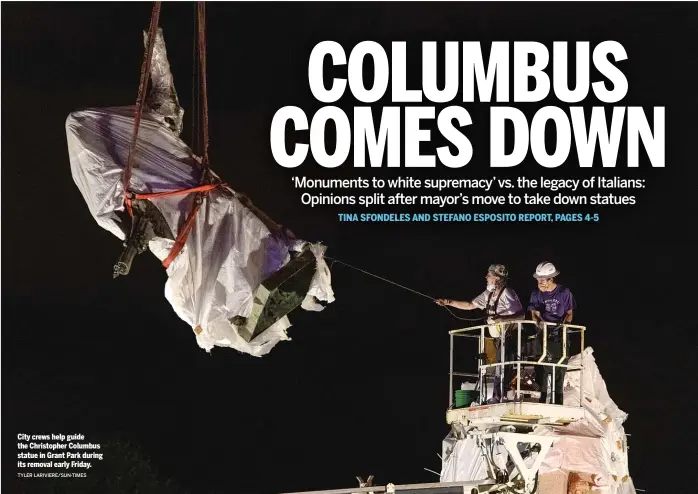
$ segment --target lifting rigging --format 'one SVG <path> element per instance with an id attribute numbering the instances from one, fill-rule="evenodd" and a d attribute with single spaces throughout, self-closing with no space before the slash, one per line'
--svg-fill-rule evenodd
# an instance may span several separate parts
<path id="1" fill-rule="evenodd" d="M 161 2 L 154 2 L 148 30 L 144 35 L 145 50 L 135 106 L 88 109 L 72 112 L 65 123 L 73 177 L 98 224 L 124 241 L 124 248 L 113 272 L 114 278 L 129 274 L 135 256 L 149 249 L 159 258 L 168 275 L 165 294 L 178 316 L 190 324 L 200 346 L 208 351 L 215 346 L 231 347 L 254 356 L 264 355 L 281 340 L 287 340 L 288 314 L 298 307 L 317 312 L 334 300 L 329 270 L 324 259 L 325 247 L 298 239 L 290 230 L 275 222 L 247 197 L 231 188 L 214 173 L 210 166 L 206 64 L 206 14 L 204 1 L 196 4 L 196 65 L 201 96 L 194 122 L 201 145 L 198 155 L 180 139 L 184 111 L 179 105 L 167 57 L 162 30 L 159 26 Z"/>

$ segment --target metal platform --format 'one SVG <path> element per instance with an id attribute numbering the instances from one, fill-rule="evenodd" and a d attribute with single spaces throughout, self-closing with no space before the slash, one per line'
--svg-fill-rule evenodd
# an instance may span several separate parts
<path id="1" fill-rule="evenodd" d="M 584 351 L 584 337 L 586 326 L 567 324 L 539 323 L 529 320 L 512 320 L 505 323 L 487 324 L 449 331 L 450 341 L 449 400 L 449 410 L 454 404 L 454 378 L 465 380 L 476 380 L 475 388 L 478 392 L 478 402 L 481 406 L 492 397 L 493 387 L 492 372 L 500 376 L 506 376 L 505 367 L 513 369 L 515 386 L 511 389 L 500 379 L 498 389 L 498 396 L 508 397 L 513 402 L 530 401 L 532 396 L 536 394 L 540 397 L 541 388 L 522 386 L 522 370 L 530 369 L 551 374 L 552 381 L 545 400 L 554 403 L 556 374 L 560 372 L 581 372 L 580 397 L 581 403 L 584 374 L 583 365 L 575 366 L 564 363 L 567 359 L 568 336 L 579 336 L 580 354 Z M 466 338 L 477 343 L 477 372 L 463 372 L 454 370 L 454 338 Z M 489 335 L 494 327 L 498 327 L 496 334 L 500 334 L 500 355 L 497 363 L 486 363 L 485 341 L 493 339 Z M 562 336 L 562 355 L 555 361 L 547 354 L 548 333 L 557 330 Z M 505 354 L 506 341 L 512 338 L 516 341 L 515 354 L 520 356 L 514 360 L 508 360 Z M 524 350 L 524 339 L 529 342 L 541 340 L 541 349 L 526 357 Z M 535 336 L 524 336 L 528 332 L 533 332 Z"/>
<path id="2" fill-rule="evenodd" d="M 532 425 L 565 426 L 584 418 L 584 409 L 580 407 L 573 407 L 543 403 L 521 402 L 511 402 L 452 409 L 447 411 L 446 417 L 448 425 L 459 424 L 467 427 L 471 425 L 488 427 L 499 425 Z"/>
<path id="3" fill-rule="evenodd" d="M 580 399 L 581 403 L 584 374 L 583 362 L 577 366 L 562 363 L 567 357 L 567 334 L 580 336 L 580 347 L 583 352 L 585 326 L 561 324 L 563 355 L 555 360 L 545 359 L 549 323 L 537 324 L 532 321 L 518 320 L 506 323 L 515 325 L 515 330 L 508 336 L 516 339 L 516 355 L 522 355 L 522 328 L 527 325 L 534 325 L 541 330 L 542 347 L 541 356 L 533 356 L 533 360 L 521 360 L 525 355 L 514 360 L 507 360 L 505 353 L 506 332 L 501 331 L 500 360 L 496 363 L 486 363 L 485 344 L 490 324 L 450 331 L 449 407 L 446 413 L 446 421 L 451 427 L 451 436 L 457 440 L 469 438 L 474 439 L 486 462 L 489 479 L 463 482 L 362 487 L 346 489 L 300 492 L 286 494 L 362 494 L 366 493 L 435 494 L 533 494 L 537 489 L 537 476 L 541 463 L 557 439 L 554 435 L 536 432 L 536 426 L 543 426 L 550 429 L 562 429 L 585 418 L 585 409 L 580 406 L 567 406 L 555 403 L 555 372 L 581 372 Z M 477 372 L 463 372 L 454 370 L 454 337 L 468 338 L 477 344 Z M 551 403 L 532 401 L 543 397 L 532 395 L 537 389 L 531 389 L 529 381 L 522 384 L 523 371 L 530 367 L 544 369 L 553 375 L 546 394 Z M 504 366 L 512 366 L 517 380 L 505 389 L 503 380 L 499 380 L 499 396 L 507 396 L 510 401 L 488 404 L 494 385 L 494 374 L 504 375 Z M 454 379 L 470 382 L 470 386 L 460 388 L 476 392 L 470 406 L 454 407 Z M 498 464 L 494 457 L 494 449 L 506 452 L 507 468 Z"/>

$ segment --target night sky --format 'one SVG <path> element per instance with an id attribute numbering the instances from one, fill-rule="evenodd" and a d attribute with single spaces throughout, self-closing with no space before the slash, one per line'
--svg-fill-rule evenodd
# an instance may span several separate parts
<path id="1" fill-rule="evenodd" d="M 651 492 L 691 492 L 689 462 L 696 451 L 685 450 L 692 428 L 685 407 L 695 401 L 696 329 L 694 316 L 696 196 L 696 7 L 690 3 L 496 4 L 211 3 L 207 5 L 210 154 L 213 169 L 278 222 L 290 227 L 298 237 L 327 244 L 329 255 L 433 297 L 469 300 L 483 290 L 485 270 L 490 263 L 505 263 L 512 274 L 511 285 L 524 300 L 535 286 L 531 274 L 541 260 L 551 260 L 562 272 L 559 282 L 572 289 L 579 305 L 575 321 L 588 327 L 588 339 L 613 399 L 629 416 L 630 470 L 636 486 Z M 120 241 L 95 223 L 70 175 L 64 120 L 73 109 L 134 104 L 143 52 L 142 29 L 147 29 L 152 3 L 118 3 L 5 4 L 2 10 L 2 282 L 2 396 L 3 482 L 6 487 L 16 478 L 16 433 L 81 432 L 94 442 L 129 441 L 143 453 L 162 477 L 191 492 L 271 493 L 356 486 L 355 476 L 375 475 L 377 485 L 438 481 L 437 476 L 423 469 L 440 470 L 441 441 L 449 431 L 444 417 L 448 401 L 448 331 L 467 325 L 423 297 L 337 264 L 332 267 L 336 302 L 320 313 L 293 312 L 290 338 L 261 359 L 218 347 L 208 354 L 197 346 L 192 330 L 175 315 L 163 294 L 166 273 L 150 252 L 137 257 L 130 276 L 112 280 L 112 267 L 120 253 Z M 269 146 L 269 127 L 276 109 L 295 104 L 311 115 L 321 104 L 313 100 L 307 81 L 307 58 L 317 41 L 336 40 L 348 50 L 361 40 L 408 41 L 410 87 L 418 85 L 420 41 L 553 41 L 621 41 L 629 56 L 621 66 L 629 81 L 629 95 L 618 106 L 666 106 L 666 169 L 651 169 L 645 155 L 638 170 L 580 169 L 573 158 L 557 170 L 545 170 L 530 160 L 515 169 L 493 173 L 487 166 L 487 124 L 472 132 L 476 156 L 466 168 L 413 172 L 413 176 L 458 178 L 515 175 L 558 177 L 616 176 L 648 179 L 636 206 L 589 209 L 602 215 L 599 224 L 340 224 L 337 212 L 362 212 L 360 208 L 303 206 L 290 178 L 301 173 L 310 177 L 397 176 L 384 169 L 353 170 L 350 162 L 336 170 L 323 170 L 310 161 L 294 171 L 275 164 Z M 160 18 L 181 103 L 186 110 L 184 140 L 191 142 L 194 5 L 187 3 L 164 3 Z M 553 99 L 522 106 L 528 114 L 542 104 L 565 105 Z M 486 116 L 486 106 L 473 105 L 474 120 Z M 348 96 L 338 103 L 346 110 L 358 104 Z M 463 359 L 462 371 L 475 364 Z M 409 212 L 442 212 L 417 208 Z M 590 96 L 584 105 L 599 104 Z"/>

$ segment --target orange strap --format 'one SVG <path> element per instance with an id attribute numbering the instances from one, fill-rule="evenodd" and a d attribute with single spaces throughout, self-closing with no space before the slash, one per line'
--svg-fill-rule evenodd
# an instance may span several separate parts
<path id="1" fill-rule="evenodd" d="M 226 186 L 226 184 L 207 184 L 187 189 L 183 189 L 179 190 L 156 193 L 138 194 L 133 194 L 132 197 L 134 199 L 152 199 L 171 196 L 193 193 L 200 192 L 206 192 L 214 189 L 220 186 Z"/>
<path id="2" fill-rule="evenodd" d="M 195 219 L 201 204 L 198 200 L 194 206 L 178 235 L 172 248 L 168 256 L 161 264 L 167 269 L 171 263 L 177 256 L 180 253 L 184 246 L 191 230 L 194 224 Z"/>
<path id="3" fill-rule="evenodd" d="M 132 201 L 131 196 L 130 198 L 130 193 L 126 193 L 125 195 L 124 202 L 127 210 L 131 218 L 133 218 Z"/>
<path id="4" fill-rule="evenodd" d="M 126 199 L 126 203 L 129 208 L 133 199 L 153 199 L 177 195 L 196 193 L 198 196 L 193 207 L 180 231 L 168 256 L 161 264 L 167 269 L 171 263 L 177 256 L 183 248 L 194 224 L 196 216 L 200 208 L 201 204 L 210 191 L 216 188 L 226 186 L 226 184 L 220 183 L 208 184 L 186 189 L 156 193 L 138 194 L 127 194 Z"/>

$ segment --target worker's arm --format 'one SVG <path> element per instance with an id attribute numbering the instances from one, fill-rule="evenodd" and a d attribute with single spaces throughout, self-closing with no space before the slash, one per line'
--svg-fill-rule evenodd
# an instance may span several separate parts
<path id="1" fill-rule="evenodd" d="M 573 319 L 574 313 L 575 308 L 576 310 L 576 302 L 574 296 L 569 290 L 565 308 L 567 309 L 565 317 L 562 324 L 571 324 Z"/>
<path id="2" fill-rule="evenodd" d="M 569 310 L 568 310 L 567 314 L 563 322 L 565 324 L 571 324 L 573 320 L 573 312 L 575 312 L 571 309 Z"/>
<path id="3" fill-rule="evenodd" d="M 479 308 L 471 302 L 465 301 L 457 301 L 446 299 L 436 299 L 435 301 L 438 305 L 454 307 L 463 310 L 473 310 Z"/>

